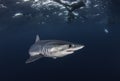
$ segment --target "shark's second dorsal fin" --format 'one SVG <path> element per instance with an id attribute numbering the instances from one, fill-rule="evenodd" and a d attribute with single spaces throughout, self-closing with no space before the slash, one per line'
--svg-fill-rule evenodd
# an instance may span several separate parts
<path id="1" fill-rule="evenodd" d="M 40 39 L 39 35 L 36 35 L 36 39 L 35 42 L 41 41 L 40 40 Z"/>

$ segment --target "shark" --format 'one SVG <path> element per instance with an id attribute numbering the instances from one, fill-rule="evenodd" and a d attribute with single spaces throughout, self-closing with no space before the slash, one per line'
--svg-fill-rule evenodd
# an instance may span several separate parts
<path id="1" fill-rule="evenodd" d="M 74 52 L 81 49 L 85 47 L 84 45 L 79 44 L 75 44 L 71 42 L 59 40 L 40 40 L 40 39 L 39 35 L 36 35 L 35 43 L 30 47 L 29 52 L 29 59 L 27 59 L 25 63 L 30 63 L 35 61 L 41 58 L 46 57 L 53 58 L 54 59 L 66 56 L 67 55 L 73 54 Z"/>
<path id="2" fill-rule="evenodd" d="M 86 2 L 88 1 L 84 0 L 77 0 L 70 3 L 69 1 L 59 0 L 52 0 L 55 2 L 65 7 L 65 8 L 68 12 L 67 17 L 68 15 L 67 19 L 70 23 L 74 18 L 75 20 L 75 16 L 74 11 L 84 7 L 86 6 Z"/>

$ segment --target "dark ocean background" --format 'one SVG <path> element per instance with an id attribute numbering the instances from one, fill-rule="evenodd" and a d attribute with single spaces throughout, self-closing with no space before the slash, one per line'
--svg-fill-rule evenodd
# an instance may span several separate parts
<path id="1" fill-rule="evenodd" d="M 82 23 L 81 23 L 79 19 L 70 23 L 66 23 L 62 18 L 59 18 L 53 15 L 51 19 L 48 23 L 44 24 L 37 24 L 35 23 L 39 21 L 39 18 L 37 18 L 37 11 L 28 7 L 28 6 L 23 5 L 17 6 L 14 4 L 15 0 L 0 0 L 2 4 L 3 3 L 5 4 L 9 7 L 6 9 L 0 9 L 0 81 L 120 81 L 120 1 L 118 0 L 111 0 L 111 2 L 108 6 L 109 8 L 108 12 L 105 13 L 108 14 L 108 19 L 109 19 L 107 23 L 100 24 L 96 23 L 96 19 L 89 20 L 88 22 Z M 26 59 L 30 58 L 29 57 L 28 50 L 29 48 L 34 42 L 37 34 L 39 34 L 41 40 L 49 39 L 53 39 L 69 41 L 76 43 L 84 44 L 85 48 L 74 53 L 74 54 L 66 56 L 62 58 L 59 58 L 55 60 L 50 58 L 43 58 L 37 61 L 30 64 L 25 64 Z M 26 13 L 27 15 L 30 11 L 32 13 L 32 17 L 30 18 L 26 16 L 27 17 L 22 17 L 14 19 L 12 18 L 11 17 L 14 12 L 19 11 Z M 109 33 L 106 34 L 104 31 L 104 28 L 110 26 L 108 27 Z"/>

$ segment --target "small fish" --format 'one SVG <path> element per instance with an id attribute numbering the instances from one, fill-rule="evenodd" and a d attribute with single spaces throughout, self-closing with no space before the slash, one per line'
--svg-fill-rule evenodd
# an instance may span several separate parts
<path id="1" fill-rule="evenodd" d="M 104 29 L 105 33 L 109 34 L 107 33 L 109 33 L 108 29 Z"/>
<path id="2" fill-rule="evenodd" d="M 19 17 L 23 16 L 23 13 L 19 12 L 17 14 L 16 12 L 13 16 L 13 18 Z"/>

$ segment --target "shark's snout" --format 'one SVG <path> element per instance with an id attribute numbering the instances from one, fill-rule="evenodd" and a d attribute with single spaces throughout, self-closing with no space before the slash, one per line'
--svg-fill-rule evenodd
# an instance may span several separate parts
<path id="1" fill-rule="evenodd" d="M 78 45 L 77 48 L 78 50 L 84 48 L 86 46 L 82 45 Z"/>
<path id="2" fill-rule="evenodd" d="M 77 45 L 73 45 L 68 49 L 71 50 L 75 50 L 73 51 L 78 50 L 84 48 L 84 45 L 83 45 L 75 44 Z"/>
<path id="3" fill-rule="evenodd" d="M 75 53 L 73 52 L 81 49 L 84 48 L 84 45 L 77 45 L 79 44 L 75 45 L 75 44 L 71 46 L 65 51 L 69 53 Z"/>

